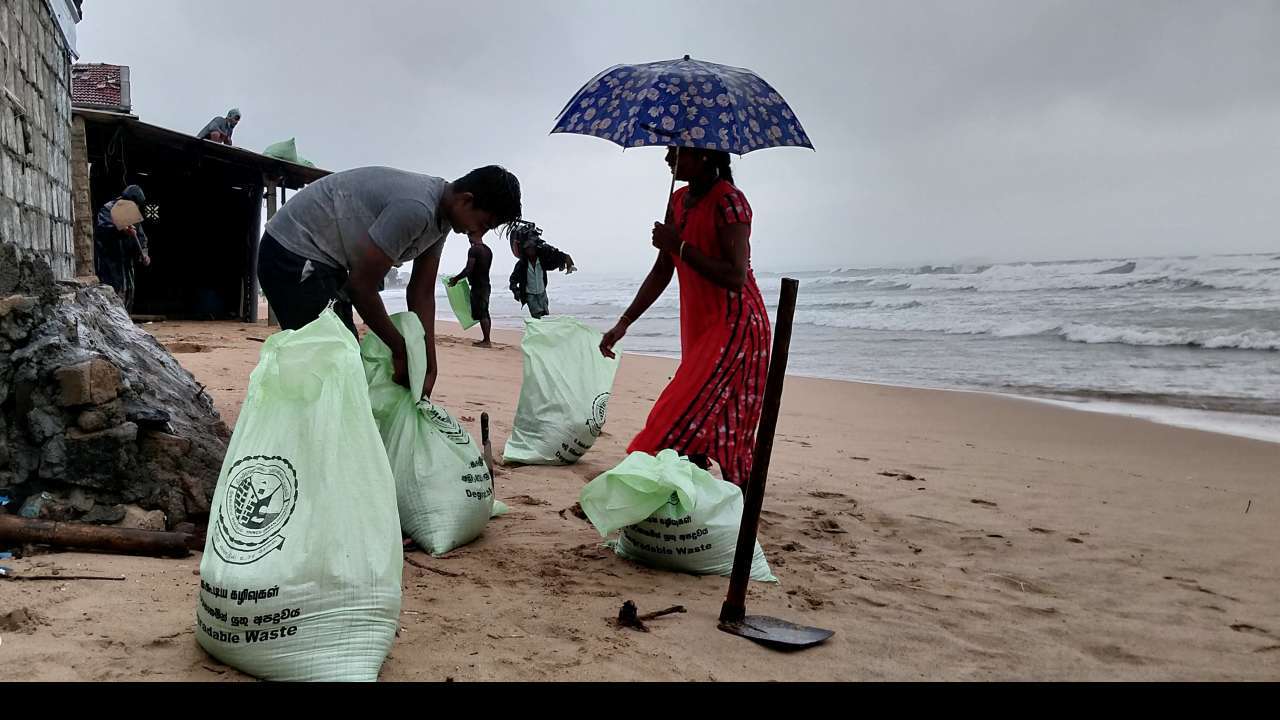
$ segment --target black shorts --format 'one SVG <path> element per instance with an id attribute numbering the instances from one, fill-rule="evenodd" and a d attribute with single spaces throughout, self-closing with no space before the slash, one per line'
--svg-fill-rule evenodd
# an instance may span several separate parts
<path id="1" fill-rule="evenodd" d="M 473 284 L 470 288 L 470 301 L 472 318 L 477 321 L 490 320 L 489 303 L 491 291 L 490 286 L 486 284 L 478 286 Z"/>
<path id="2" fill-rule="evenodd" d="M 258 258 L 258 273 L 260 285 L 282 329 L 296 330 L 318 318 L 330 302 L 334 301 L 334 311 L 352 333 L 356 334 L 352 305 L 344 290 L 348 277 L 348 271 L 311 261 L 309 274 L 302 276 L 309 260 L 286 249 L 269 234 L 264 233 L 260 244 Z"/>

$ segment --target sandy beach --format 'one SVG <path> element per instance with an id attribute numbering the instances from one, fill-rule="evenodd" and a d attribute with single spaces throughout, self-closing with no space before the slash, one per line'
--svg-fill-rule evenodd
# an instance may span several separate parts
<path id="1" fill-rule="evenodd" d="M 673 360 L 627 355 L 618 374 L 605 435 L 575 467 L 502 469 L 496 493 L 513 511 L 492 521 L 482 538 L 439 559 L 412 552 L 404 569 L 402 630 L 381 673 L 382 680 L 1280 680 L 1280 446 L 994 395 L 790 378 L 785 392 L 760 539 L 780 583 L 752 585 L 748 609 L 836 630 L 826 645 L 786 656 L 718 631 L 715 622 L 728 580 L 649 570 L 613 556 L 590 524 L 569 512 L 583 484 L 617 462 L 674 367 Z M 125 581 L 0 582 L 0 660 L 7 680 L 223 680 L 248 678 L 205 655 L 193 636 L 199 554 L 180 560 L 53 552 L 8 562 L 15 569 L 124 575 Z M 505 441 L 520 388 L 519 333 L 495 330 L 496 348 L 479 349 L 455 326 L 441 324 L 440 377 L 435 396 L 478 437 L 481 410 L 491 415 L 497 452 Z M 147 326 L 208 389 L 227 423 L 233 426 L 262 342 L 271 330 L 264 325 L 162 322 Z M 649 634 L 614 627 L 610 621 L 624 600 L 634 600 L 644 612 L 682 603 L 689 611 L 652 621 Z"/>

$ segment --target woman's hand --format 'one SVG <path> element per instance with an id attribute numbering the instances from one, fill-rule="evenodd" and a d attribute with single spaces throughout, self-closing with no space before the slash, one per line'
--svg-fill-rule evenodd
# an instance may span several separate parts
<path id="1" fill-rule="evenodd" d="M 679 234 L 669 225 L 662 223 L 655 222 L 652 234 L 652 245 L 659 250 L 673 254 L 678 254 L 680 247 L 683 242 Z"/>
<path id="2" fill-rule="evenodd" d="M 601 353 L 604 357 L 612 359 L 617 358 L 613 350 L 615 344 L 625 336 L 629 323 L 623 320 L 619 320 L 614 327 L 605 333 L 599 347 Z"/>

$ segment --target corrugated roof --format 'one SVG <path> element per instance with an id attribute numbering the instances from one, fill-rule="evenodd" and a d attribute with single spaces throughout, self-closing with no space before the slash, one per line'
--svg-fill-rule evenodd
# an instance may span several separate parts
<path id="1" fill-rule="evenodd" d="M 74 114 L 83 118 L 89 125 L 117 126 L 126 129 L 132 137 L 140 141 L 168 148 L 175 151 L 197 155 L 264 173 L 279 180 L 286 188 L 297 189 L 328 175 L 330 171 L 298 164 L 270 157 L 239 147 L 228 146 L 221 143 L 199 139 L 192 135 L 145 123 L 132 115 L 78 107 L 73 109 Z"/>

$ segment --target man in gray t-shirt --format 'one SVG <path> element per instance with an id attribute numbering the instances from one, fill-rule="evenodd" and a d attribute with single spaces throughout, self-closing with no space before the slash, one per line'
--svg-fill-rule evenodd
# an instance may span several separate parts
<path id="1" fill-rule="evenodd" d="M 417 313 L 425 329 L 429 369 L 423 389 L 429 396 L 438 374 L 434 340 L 435 284 L 443 242 L 450 231 L 477 236 L 519 218 L 521 212 L 519 180 L 498 165 L 474 170 L 456 181 L 383 167 L 358 168 L 329 175 L 297 192 L 266 225 L 259 250 L 258 270 L 261 286 L 283 329 L 297 329 L 319 317 L 331 301 L 343 322 L 354 332 L 353 305 L 368 327 L 392 349 L 396 381 L 408 386 L 406 342 L 392 324 L 379 294 L 380 283 L 392 265 L 415 261 L 406 294 L 409 309 Z"/>

